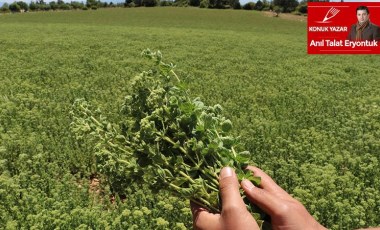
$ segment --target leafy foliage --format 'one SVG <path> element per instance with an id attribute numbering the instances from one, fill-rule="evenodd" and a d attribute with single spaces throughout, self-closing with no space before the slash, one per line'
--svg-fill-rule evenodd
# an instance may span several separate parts
<path id="1" fill-rule="evenodd" d="M 17 2 L 13 2 L 13 3 L 9 5 L 9 10 L 12 12 L 20 12 L 21 8 L 21 7 Z"/>
<path id="2" fill-rule="evenodd" d="M 273 3 L 275 6 L 279 6 L 282 10 L 282 12 L 291 12 L 295 10 L 295 9 L 298 5 L 299 4 L 297 0 L 274 0 Z"/>
<path id="3" fill-rule="evenodd" d="M 120 119 L 121 127 L 117 128 L 106 120 L 104 116 L 99 112 L 95 115 L 84 100 L 77 100 L 74 104 L 72 129 L 80 139 L 85 138 L 88 133 L 95 142 L 97 150 L 97 165 L 99 172 L 106 174 L 116 192 L 120 193 L 132 183 L 150 184 L 152 190 L 157 191 L 161 189 L 169 190 L 181 198 L 186 198 L 217 213 L 221 211 L 219 196 L 218 173 L 223 166 L 230 166 L 236 168 L 239 179 L 248 178 L 258 185 L 260 179 L 253 177 L 249 171 L 244 171 L 244 166 L 248 164 L 250 157 L 249 151 L 237 152 L 240 148 L 238 140 L 229 134 L 232 128 L 231 121 L 222 116 L 222 109 L 221 105 L 207 106 L 198 98 L 191 100 L 187 93 L 184 85 L 179 84 L 180 80 L 173 70 L 175 65 L 163 63 L 160 51 L 152 52 L 148 49 L 143 51 L 142 55 L 156 62 L 156 68 L 141 73 L 132 80 L 129 93 L 126 97 L 121 110 L 122 114 Z M 249 201 L 247 201 L 247 207 L 253 211 Z M 177 84 L 172 81 L 174 77 Z"/>

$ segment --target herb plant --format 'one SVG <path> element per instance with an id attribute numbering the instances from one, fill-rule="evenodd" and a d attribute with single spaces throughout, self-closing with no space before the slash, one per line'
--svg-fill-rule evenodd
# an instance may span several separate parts
<path id="1" fill-rule="evenodd" d="M 223 116 L 223 108 L 219 105 L 207 106 L 199 98 L 191 99 L 186 88 L 174 71 L 175 65 L 164 63 L 160 51 L 153 52 L 148 49 L 142 52 L 142 56 L 151 59 L 155 64 L 150 70 L 142 72 L 132 80 L 128 94 L 125 98 L 121 111 L 121 118 L 118 125 L 109 122 L 102 114 L 100 110 L 93 110 L 85 100 L 81 99 L 75 101 L 72 112 L 73 122 L 71 126 L 78 139 L 92 137 L 96 147 L 96 159 L 99 172 L 106 175 L 113 189 L 117 190 L 132 183 L 149 184 L 154 192 L 165 188 L 179 197 L 188 199 L 197 204 L 202 206 L 215 213 L 219 213 L 222 209 L 219 195 L 218 174 L 223 166 L 229 166 L 234 168 L 240 180 L 245 178 L 250 180 L 258 186 L 260 178 L 254 177 L 251 172 L 243 170 L 250 158 L 250 153 L 246 151 L 241 151 L 242 147 L 237 138 L 231 135 L 232 123 Z M 260 215 L 254 207 L 247 201 L 247 207 L 258 221 L 262 223 Z"/>

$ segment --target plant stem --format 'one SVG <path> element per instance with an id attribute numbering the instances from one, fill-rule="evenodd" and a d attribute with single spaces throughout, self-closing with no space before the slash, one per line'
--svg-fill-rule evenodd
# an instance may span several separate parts
<path id="1" fill-rule="evenodd" d="M 204 175 L 215 185 L 217 186 L 215 187 L 219 187 L 219 182 L 213 177 L 209 174 L 208 173 L 204 173 L 202 170 L 203 175 Z M 216 177 L 217 179 L 217 176 Z"/>
<path id="2" fill-rule="evenodd" d="M 178 82 L 180 82 L 180 80 L 176 73 L 172 70 L 170 72 L 175 76 Z"/>
<path id="3" fill-rule="evenodd" d="M 183 172 L 181 171 L 178 172 L 192 183 L 195 184 L 196 183 L 193 179 Z"/>
<path id="4" fill-rule="evenodd" d="M 179 148 L 181 152 L 185 154 L 192 162 L 195 165 L 197 165 L 196 161 L 194 160 L 182 146 L 177 147 Z M 163 140 L 167 141 L 168 142 L 174 146 L 177 144 L 173 141 L 173 140 L 166 136 L 163 136 Z"/>

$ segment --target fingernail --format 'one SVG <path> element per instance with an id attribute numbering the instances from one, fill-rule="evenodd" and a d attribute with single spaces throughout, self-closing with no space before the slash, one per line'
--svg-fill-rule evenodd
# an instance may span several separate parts
<path id="1" fill-rule="evenodd" d="M 241 184 L 243 187 L 244 188 L 247 190 L 251 190 L 255 187 L 249 180 L 245 179 L 243 180 L 242 180 Z"/>
<path id="2" fill-rule="evenodd" d="M 221 170 L 220 175 L 220 179 L 221 179 L 232 176 L 233 174 L 233 169 L 229 167 L 225 167 Z"/>

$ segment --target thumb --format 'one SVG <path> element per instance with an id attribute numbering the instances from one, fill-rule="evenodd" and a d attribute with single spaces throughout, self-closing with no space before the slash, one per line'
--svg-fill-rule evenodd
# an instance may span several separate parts
<path id="1" fill-rule="evenodd" d="M 239 188 L 239 183 L 236 175 L 233 169 L 229 167 L 226 167 L 221 170 L 220 175 L 219 183 L 220 189 L 220 193 L 222 201 L 222 212 L 230 211 L 235 210 L 246 210 L 245 205 L 240 195 Z"/>
<path id="2" fill-rule="evenodd" d="M 236 174 L 231 168 L 227 167 L 223 168 L 220 174 L 220 182 L 219 180 L 220 188 L 220 193 L 222 201 L 222 205 L 221 220 L 223 224 L 224 229 L 244 230 L 249 229 L 259 229 L 258 225 L 252 216 L 247 210 L 239 191 L 239 183 Z"/>

